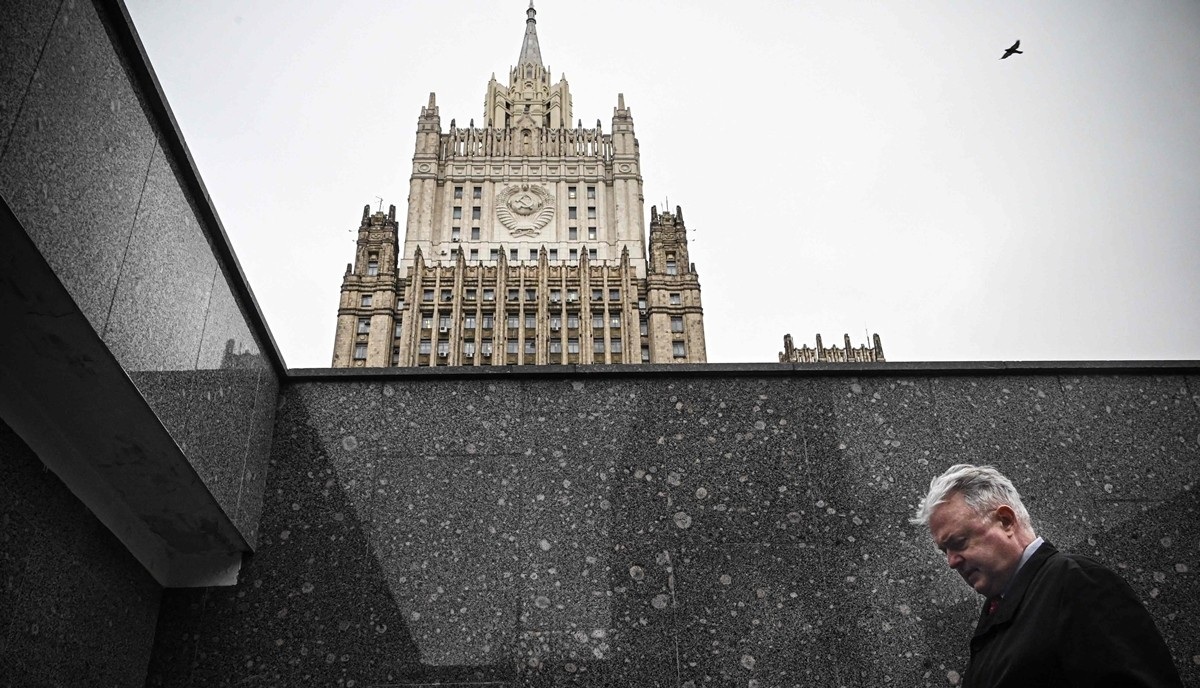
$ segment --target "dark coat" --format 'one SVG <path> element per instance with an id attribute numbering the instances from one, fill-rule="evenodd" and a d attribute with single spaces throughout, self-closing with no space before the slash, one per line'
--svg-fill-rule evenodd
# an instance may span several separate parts
<path id="1" fill-rule="evenodd" d="M 1045 541 L 1018 573 L 1006 597 L 991 616 L 984 608 L 971 641 L 971 660 L 963 682 L 964 688 L 1109 687 L 1183 687 L 1164 642 L 1148 612 L 1122 577 L 1090 558 L 1061 553 Z"/>

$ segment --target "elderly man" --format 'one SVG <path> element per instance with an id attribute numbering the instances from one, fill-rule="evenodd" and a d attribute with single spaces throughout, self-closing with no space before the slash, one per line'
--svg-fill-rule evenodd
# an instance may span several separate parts
<path id="1" fill-rule="evenodd" d="M 912 522 L 926 526 L 951 567 L 986 600 L 970 644 L 970 662 L 962 684 L 968 688 L 1061 686 L 1181 687 L 1181 681 L 1152 618 L 1123 579 L 1091 558 L 1062 553 L 1036 535 L 1027 511 L 1012 483 L 992 467 L 958 464 L 931 481 L 929 491 Z"/>

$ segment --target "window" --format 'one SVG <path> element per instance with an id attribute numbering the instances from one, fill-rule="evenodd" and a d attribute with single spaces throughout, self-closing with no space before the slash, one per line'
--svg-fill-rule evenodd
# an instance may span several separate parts
<path id="1" fill-rule="evenodd" d="M 480 349 L 483 356 L 491 356 L 492 352 L 492 342 L 489 338 L 481 341 Z"/>
<path id="2" fill-rule="evenodd" d="M 573 289 L 568 289 L 567 296 L 567 302 L 579 302 L 579 293 L 578 289 L 571 288 Z"/>
<path id="3" fill-rule="evenodd" d="M 538 254 L 538 249 L 534 248 L 529 250 L 529 260 L 534 261 L 538 260 L 539 255 Z"/>
<path id="4" fill-rule="evenodd" d="M 367 344 L 356 344 L 354 352 L 354 360 L 365 360 L 367 356 Z"/>
<path id="5" fill-rule="evenodd" d="M 560 354 L 562 350 L 561 340 L 556 339 L 552 339 L 549 343 L 549 352 L 553 354 Z"/>
<path id="6" fill-rule="evenodd" d="M 481 220 L 481 207 L 476 206 L 472 208 L 472 220 Z"/>
<path id="7" fill-rule="evenodd" d="M 568 340 L 567 348 L 568 354 L 578 354 L 580 350 L 579 347 L 579 339 L 572 338 Z"/>
<path id="8" fill-rule="evenodd" d="M 578 219 L 578 212 L 576 207 L 570 207 L 568 211 L 568 219 L 573 220 Z"/>
<path id="9" fill-rule="evenodd" d="M 360 303 L 361 307 L 370 307 L 372 304 L 372 295 L 366 294 L 361 296 Z"/>
<path id="10" fill-rule="evenodd" d="M 427 302 L 432 302 L 434 298 L 434 290 L 431 288 L 427 288 L 422 290 L 422 301 Z"/>
<path id="11" fill-rule="evenodd" d="M 367 265 L 367 276 L 377 276 L 379 273 L 379 266 L 378 261 L 374 260 L 370 260 Z"/>
<path id="12" fill-rule="evenodd" d="M 638 307 L 640 311 L 645 312 L 647 309 L 647 300 L 641 297 L 638 301 Z"/>
<path id="13" fill-rule="evenodd" d="M 603 338 L 595 338 L 593 342 L 593 352 L 602 354 L 605 350 L 605 347 Z"/>
<path id="14" fill-rule="evenodd" d="M 681 293 L 669 293 L 669 301 L 670 305 L 681 305 Z"/>
<path id="15" fill-rule="evenodd" d="M 451 233 L 451 241 L 460 241 L 461 237 L 461 228 L 457 226 L 453 226 Z"/>
<path id="16" fill-rule="evenodd" d="M 644 319 L 639 321 L 639 331 L 641 336 L 648 336 L 648 322 Z"/>
<path id="17" fill-rule="evenodd" d="M 421 327 L 426 330 L 431 329 L 433 320 L 431 314 L 422 314 Z"/>
<path id="18" fill-rule="evenodd" d="M 448 356 L 450 346 L 448 341 L 439 341 L 437 345 L 437 352 L 439 357 L 444 358 Z"/>
<path id="19" fill-rule="evenodd" d="M 551 289 L 549 299 L 551 303 L 559 303 L 561 300 L 561 289 Z"/>
<path id="20" fill-rule="evenodd" d="M 509 259 L 512 261 L 518 261 L 519 259 L 518 249 L 514 248 L 510 250 Z"/>
<path id="21" fill-rule="evenodd" d="M 666 275 L 677 275 L 678 271 L 677 262 L 674 260 L 666 260 Z"/>
<path id="22" fill-rule="evenodd" d="M 536 293 L 536 289 L 532 288 L 525 288 L 525 301 L 530 302 L 535 301 L 537 297 Z"/>
<path id="23" fill-rule="evenodd" d="M 472 341 L 465 341 L 463 344 L 463 353 L 465 357 L 469 358 L 473 358 L 475 354 L 475 343 Z"/>
<path id="24" fill-rule="evenodd" d="M 535 329 L 536 325 L 536 320 L 535 316 L 531 314 L 527 314 L 524 319 L 525 330 L 531 330 Z"/>
<path id="25" fill-rule="evenodd" d="M 499 261 L 499 249 L 493 248 L 489 252 L 489 260 L 494 261 Z"/>
<path id="26" fill-rule="evenodd" d="M 549 253 L 548 258 L 549 261 L 558 261 L 558 249 L 549 249 Z"/>
<path id="27" fill-rule="evenodd" d="M 452 209 L 453 211 L 452 216 L 454 220 L 462 220 L 462 208 L 457 206 Z"/>
<path id="28" fill-rule="evenodd" d="M 587 196 L 588 200 L 596 200 L 596 187 L 590 185 L 587 189 Z"/>
<path id="29" fill-rule="evenodd" d="M 598 250 L 594 248 L 590 248 L 588 251 L 588 256 L 589 260 L 598 260 Z"/>
<path id="30" fill-rule="evenodd" d="M 419 343 L 419 354 L 424 355 L 429 355 L 431 352 L 431 341 L 428 339 L 422 339 Z"/>
<path id="31" fill-rule="evenodd" d="M 454 199 L 459 200 L 463 198 L 463 187 L 459 186 L 454 186 Z"/>
<path id="32" fill-rule="evenodd" d="M 439 330 L 445 332 L 443 331 L 448 331 L 451 323 L 450 316 L 447 314 L 440 316 L 439 321 Z"/>
<path id="33" fill-rule="evenodd" d="M 570 329 L 578 329 L 580 325 L 580 319 L 578 314 L 572 313 L 567 315 L 567 327 Z"/>
<path id="34" fill-rule="evenodd" d="M 569 261 L 577 261 L 579 257 L 579 253 L 578 249 L 571 248 L 573 249 L 569 249 Z"/>
<path id="35" fill-rule="evenodd" d="M 597 216 L 596 212 L 596 208 L 593 206 L 587 208 L 588 215 L 588 219 L 595 220 Z"/>
<path id="36" fill-rule="evenodd" d="M 602 330 L 604 326 L 604 317 L 601 315 L 593 315 L 592 320 L 592 328 L 595 330 Z"/>
<path id="37" fill-rule="evenodd" d="M 469 260 L 474 261 L 479 261 L 479 249 L 470 249 L 469 256 Z"/>
<path id="38" fill-rule="evenodd" d="M 591 294 L 591 301 L 599 301 L 603 300 L 603 289 L 592 289 Z"/>
<path id="39" fill-rule="evenodd" d="M 506 352 L 509 354 L 517 354 L 519 350 L 519 342 L 515 340 L 508 340 L 506 343 Z"/>
<path id="40" fill-rule="evenodd" d="M 562 323 L 561 317 L 557 315 L 552 315 L 549 320 L 550 329 L 553 331 L 558 331 L 561 329 Z"/>
<path id="41" fill-rule="evenodd" d="M 402 331 L 402 322 L 398 317 L 394 325 L 394 338 L 398 338 L 401 337 Z"/>
<path id="42" fill-rule="evenodd" d="M 464 318 L 464 329 L 471 330 L 476 329 L 477 321 L 476 315 L 466 315 Z"/>
<path id="43" fill-rule="evenodd" d="M 395 345 L 392 349 L 391 362 L 393 366 L 399 365 L 399 347 Z"/>
<path id="44" fill-rule="evenodd" d="M 578 240 L 578 227 L 569 227 L 568 232 L 568 240 Z"/>
<path id="45" fill-rule="evenodd" d="M 507 288 L 507 301 L 512 302 L 518 301 L 519 297 L 519 289 L 515 288 Z"/>
<path id="46" fill-rule="evenodd" d="M 678 342 L 673 342 L 672 349 L 673 347 L 673 357 L 678 358 L 686 357 L 686 350 L 685 343 L 681 341 L 676 341 Z"/>
<path id="47" fill-rule="evenodd" d="M 488 330 L 493 329 L 494 325 L 494 317 L 491 313 L 487 313 L 482 316 L 482 328 Z"/>
<path id="48" fill-rule="evenodd" d="M 588 240 L 597 240 L 597 228 L 594 226 L 588 226 Z"/>
<path id="49" fill-rule="evenodd" d="M 516 330 L 519 326 L 519 316 L 515 314 L 509 314 L 506 319 L 506 324 L 508 329 Z"/>
<path id="50" fill-rule="evenodd" d="M 370 327 L 370 318 L 358 318 L 357 323 L 357 334 L 365 334 L 369 333 Z"/>
<path id="51" fill-rule="evenodd" d="M 526 354 L 536 354 L 536 345 L 535 340 L 531 339 L 526 339 L 524 349 Z"/>
<path id="52" fill-rule="evenodd" d="M 620 301 L 620 289 L 610 289 L 609 294 L 609 301 Z"/>
<path id="53" fill-rule="evenodd" d="M 612 353 L 617 354 L 622 352 L 622 342 L 620 338 L 612 338 L 610 341 L 610 349 Z"/>
<path id="54" fill-rule="evenodd" d="M 476 301 L 477 291 L 475 288 L 469 288 L 464 291 L 464 299 L 467 301 Z"/>
<path id="55" fill-rule="evenodd" d="M 482 198 L 482 187 L 477 186 L 473 187 L 473 191 L 472 198 L 478 200 Z"/>
<path id="56" fill-rule="evenodd" d="M 495 292 L 494 288 L 485 288 L 483 291 L 483 301 L 487 301 L 489 302 L 495 300 Z"/>
<path id="57" fill-rule="evenodd" d="M 673 316 L 671 319 L 671 331 L 675 333 L 681 333 L 684 331 L 684 327 L 683 318 L 679 316 Z"/>
<path id="58" fill-rule="evenodd" d="M 451 289 L 441 289 L 441 302 L 450 302 L 453 298 L 453 294 Z"/>
<path id="59" fill-rule="evenodd" d="M 481 237 L 481 232 L 480 228 L 476 226 L 471 228 L 470 236 L 471 240 L 479 240 Z"/>
<path id="60" fill-rule="evenodd" d="M 622 317 L 618 314 L 611 314 L 610 316 L 609 325 L 611 329 L 620 329 L 621 325 Z"/>
<path id="61" fill-rule="evenodd" d="M 643 346 L 641 349 L 641 359 L 643 363 L 650 363 L 650 354 L 649 347 Z"/>
<path id="62" fill-rule="evenodd" d="M 568 199 L 575 199 L 577 196 L 577 187 L 573 186 L 568 188 Z"/>

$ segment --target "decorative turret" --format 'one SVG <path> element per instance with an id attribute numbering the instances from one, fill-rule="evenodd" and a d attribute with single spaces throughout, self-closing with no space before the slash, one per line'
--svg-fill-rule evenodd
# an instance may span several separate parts
<path id="1" fill-rule="evenodd" d="M 540 128 L 568 128 L 571 117 L 571 100 L 565 76 L 552 86 L 550 68 L 544 64 L 536 31 L 536 11 L 532 3 L 526 11 L 526 27 L 517 64 L 511 69 L 508 87 L 500 84 L 493 75 L 488 85 L 485 98 L 484 125 L 504 129 L 514 128 L 528 130 Z"/>

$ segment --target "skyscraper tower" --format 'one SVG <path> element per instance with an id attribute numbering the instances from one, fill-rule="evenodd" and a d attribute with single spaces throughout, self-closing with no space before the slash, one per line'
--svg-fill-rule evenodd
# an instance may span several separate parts
<path id="1" fill-rule="evenodd" d="M 363 209 L 354 264 L 348 265 L 342 285 L 332 365 L 338 367 L 705 362 L 706 356 L 699 280 L 688 256 L 688 242 L 681 209 L 651 211 L 647 252 L 639 150 L 630 109 L 619 94 L 608 134 L 598 119 L 594 128 L 572 125 L 572 102 L 566 76 L 554 82 L 542 59 L 536 31 L 536 12 L 531 1 L 518 61 L 504 86 L 493 76 L 487 86 L 482 126 L 450 124 L 444 133 L 434 93 L 418 118 L 404 238 L 401 244 L 394 206 L 386 214 Z"/>

